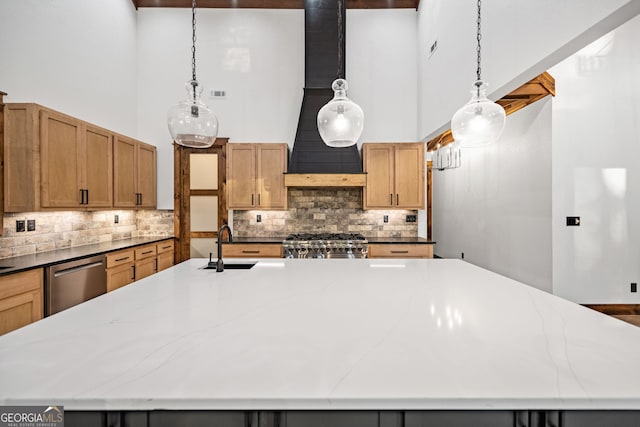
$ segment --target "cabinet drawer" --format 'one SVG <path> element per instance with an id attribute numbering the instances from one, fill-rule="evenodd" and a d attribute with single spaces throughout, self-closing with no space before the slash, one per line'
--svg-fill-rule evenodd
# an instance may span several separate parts
<path id="1" fill-rule="evenodd" d="M 369 258 L 433 258 L 433 245 L 429 244 L 369 244 Z"/>
<path id="2" fill-rule="evenodd" d="M 166 252 L 173 252 L 174 250 L 174 241 L 172 240 L 167 240 L 157 243 L 156 246 L 157 254 L 160 254 Z"/>
<path id="3" fill-rule="evenodd" d="M 157 253 L 156 244 L 151 244 L 153 245 L 148 245 L 141 247 L 135 249 L 135 261 L 151 257 L 155 257 Z"/>
<path id="4" fill-rule="evenodd" d="M 32 291 L 42 291 L 44 274 L 43 269 L 33 269 L 0 277 L 0 299 L 5 298 L 25 292 Z"/>
<path id="5" fill-rule="evenodd" d="M 275 244 L 223 244 L 223 258 L 230 257 L 232 258 L 237 257 L 255 258 L 266 257 L 282 257 L 282 244 L 279 243 Z"/>
<path id="6" fill-rule="evenodd" d="M 110 268 L 121 265 L 133 262 L 134 260 L 134 251 L 131 249 L 125 250 L 106 254 L 106 268 Z"/>

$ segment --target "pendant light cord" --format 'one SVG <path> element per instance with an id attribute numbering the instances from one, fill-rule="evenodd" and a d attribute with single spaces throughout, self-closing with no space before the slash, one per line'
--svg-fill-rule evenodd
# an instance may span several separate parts
<path id="1" fill-rule="evenodd" d="M 481 37 L 482 39 L 481 32 L 481 0 L 478 0 L 477 3 L 477 82 L 481 81 Z M 481 85 L 477 84 L 478 97 L 480 92 L 480 86 Z"/>
<path id="2" fill-rule="evenodd" d="M 193 93 L 194 101 L 196 98 L 196 82 L 197 81 L 196 74 L 196 44 L 195 46 L 196 40 L 196 0 L 192 0 L 192 79 Z"/>
<path id="3" fill-rule="evenodd" d="M 338 55 L 338 62 L 337 79 L 344 79 L 343 59 L 343 48 L 344 42 L 343 27 L 344 11 L 343 0 L 338 0 Z"/>

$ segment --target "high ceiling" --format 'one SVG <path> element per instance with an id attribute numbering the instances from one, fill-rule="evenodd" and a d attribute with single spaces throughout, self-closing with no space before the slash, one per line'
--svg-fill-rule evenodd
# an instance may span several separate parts
<path id="1" fill-rule="evenodd" d="M 304 9 L 304 0 L 197 0 L 197 8 L 254 8 L 277 9 Z M 412 8 L 417 9 L 420 0 L 346 0 L 346 7 L 349 9 L 376 9 L 399 8 Z M 136 8 L 143 7 L 164 7 L 191 8 L 192 0 L 131 0 Z"/>

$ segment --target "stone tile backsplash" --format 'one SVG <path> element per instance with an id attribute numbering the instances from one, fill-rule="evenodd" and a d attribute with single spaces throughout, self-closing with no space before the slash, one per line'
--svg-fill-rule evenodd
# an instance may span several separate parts
<path id="1" fill-rule="evenodd" d="M 173 236 L 173 211 L 106 211 L 84 212 L 66 211 L 58 212 L 10 213 L 4 214 L 3 227 L 3 235 L 0 239 L 0 258 L 6 258 L 65 248 L 142 236 Z M 16 232 L 16 220 L 36 220 L 36 231 Z M 114 222 L 114 216 L 118 215 L 118 224 Z"/>
<path id="2" fill-rule="evenodd" d="M 362 210 L 362 191 L 358 189 L 289 189 L 288 194 L 288 211 L 233 211 L 233 224 L 234 236 L 243 237 L 283 237 L 290 233 L 301 232 L 317 233 L 321 232 L 352 233 L 360 233 L 367 237 L 418 237 L 418 223 L 405 223 L 405 215 L 418 215 L 416 210 Z M 384 215 L 388 216 L 388 223 L 384 223 Z M 261 222 L 257 222 L 257 215 L 261 215 Z"/>

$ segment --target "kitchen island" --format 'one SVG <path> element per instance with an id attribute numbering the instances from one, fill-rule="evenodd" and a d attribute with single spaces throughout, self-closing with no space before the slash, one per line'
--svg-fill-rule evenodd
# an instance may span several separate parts
<path id="1" fill-rule="evenodd" d="M 238 417 L 239 426 L 258 416 L 262 425 L 326 425 L 316 420 L 335 417 L 328 425 L 379 426 L 427 426 L 432 417 L 450 417 L 461 425 L 495 425 L 532 425 L 539 420 L 561 419 L 564 426 L 587 426 L 603 417 L 627 418 L 637 426 L 640 414 L 640 329 L 457 259 L 391 259 L 261 259 L 250 269 L 204 270 L 205 259 L 194 259 L 0 337 L 0 405 L 64 405 L 66 411 L 95 411 L 104 419 L 117 411 L 119 417 L 144 417 L 139 425 L 130 420 L 126 425 L 165 426 L 159 420 L 166 409 L 166 416 L 203 416 Z"/>

